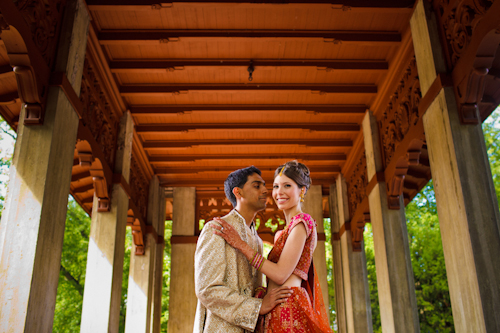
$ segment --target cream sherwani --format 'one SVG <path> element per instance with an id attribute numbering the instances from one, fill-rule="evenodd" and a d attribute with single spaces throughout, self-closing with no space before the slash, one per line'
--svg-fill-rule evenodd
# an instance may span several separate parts
<path id="1" fill-rule="evenodd" d="M 223 238 L 213 233 L 213 229 L 205 225 L 198 240 L 195 256 L 195 288 L 198 301 L 194 326 L 194 333 L 213 333 L 217 332 L 230 333 L 240 333 L 248 331 L 253 331 L 256 325 L 262 301 L 261 299 L 253 298 L 255 288 L 262 285 L 262 274 L 250 265 L 245 256 L 226 243 Z M 253 225 L 249 228 L 246 224 L 244 219 L 235 209 L 222 218 L 236 228 L 241 238 L 256 250 L 262 253 L 262 242 Z M 216 222 L 210 220 L 209 224 Z"/>

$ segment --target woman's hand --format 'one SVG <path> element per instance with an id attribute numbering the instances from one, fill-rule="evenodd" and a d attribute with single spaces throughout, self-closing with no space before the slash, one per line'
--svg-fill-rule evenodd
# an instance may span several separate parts
<path id="1" fill-rule="evenodd" d="M 227 243 L 236 249 L 241 251 L 246 243 L 242 240 L 240 236 L 233 226 L 222 219 L 217 217 L 213 219 L 221 225 L 221 226 L 214 224 L 209 225 L 214 229 L 213 233 L 220 236 L 225 239 Z"/>

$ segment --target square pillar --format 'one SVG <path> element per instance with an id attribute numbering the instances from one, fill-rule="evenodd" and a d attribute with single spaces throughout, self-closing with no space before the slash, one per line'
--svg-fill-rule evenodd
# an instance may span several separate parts
<path id="1" fill-rule="evenodd" d="M 413 273 L 409 246 L 404 207 L 403 196 L 399 196 L 401 201 L 399 210 L 392 210 L 388 209 L 387 188 L 385 182 L 378 182 L 368 195 L 375 253 L 375 260 L 382 329 L 385 332 L 420 332 Z M 362 125 L 364 137 L 368 179 L 372 179 L 377 173 L 383 170 L 377 121 L 370 110 L 365 115 Z"/>
<path id="2" fill-rule="evenodd" d="M 89 333 L 100 332 L 118 332 L 119 324 L 123 268 L 126 224 L 129 201 L 128 195 L 119 184 L 112 184 L 110 207 L 110 212 L 98 212 L 97 198 L 94 194 L 94 199 L 91 222 L 85 284 L 82 313 L 81 332 Z M 118 134 L 114 173 L 121 174 L 127 182 L 129 181 L 133 131 L 133 122 L 131 114 L 127 111 L 120 120 L 120 129 Z"/>
<path id="3" fill-rule="evenodd" d="M 23 105 L 19 123 L 17 140 L 10 170 L 8 192 L 0 228 L 0 332 L 51 332 L 53 323 L 68 198 L 78 124 L 78 116 L 60 87 L 49 87 L 44 123 L 36 126 L 25 126 L 24 121 L 26 111 Z M 83 1 L 72 0 L 66 3 L 61 30 L 65 32 L 60 38 L 56 58 L 56 71 L 64 72 L 68 78 L 75 74 L 76 78 L 71 81 L 72 88 L 79 93 L 85 55 L 89 18 Z"/>
<path id="4" fill-rule="evenodd" d="M 195 220 L 196 198 L 196 189 L 193 187 L 178 187 L 173 189 L 173 213 L 172 238 L 177 237 L 187 241 L 172 242 L 171 255 L 171 272 L 170 289 L 169 312 L 168 333 L 191 333 L 193 329 L 197 304 L 197 298 L 195 293 L 194 272 L 194 259 L 196 247 L 196 243 L 189 240 L 194 236 Z"/>
<path id="5" fill-rule="evenodd" d="M 155 267 L 157 251 L 157 247 L 163 249 L 162 244 L 157 244 L 154 235 L 161 221 L 161 198 L 165 199 L 161 196 L 158 177 L 154 176 L 150 182 L 147 218 L 147 228 L 152 228 L 154 232 L 147 232 L 146 241 L 144 247 L 145 252 L 144 255 L 136 255 L 135 248 L 132 252 L 130 262 L 129 278 L 127 298 L 127 308 L 125 320 L 125 332 L 139 333 L 143 332 L 146 333 L 151 331 L 152 320 L 153 289 L 155 273 Z M 161 305 L 161 288 L 159 298 Z M 161 253 L 159 258 L 163 259 Z M 164 226 L 164 216 L 163 221 Z"/>
<path id="6" fill-rule="evenodd" d="M 341 266 L 337 269 L 342 273 L 339 283 L 339 289 L 342 288 L 341 294 L 344 298 L 344 304 L 339 305 L 344 307 L 344 332 L 373 332 L 371 308 L 364 244 L 362 242 L 361 251 L 357 252 L 353 251 L 351 230 L 347 225 L 350 220 L 348 204 L 347 189 L 345 178 L 340 174 L 337 179 L 336 186 L 332 185 L 330 194 L 331 198 L 330 202 L 335 201 L 334 208 L 336 205 L 336 215 L 334 219 L 336 222 L 335 230 L 340 234 L 340 240 L 334 242 L 337 249 L 336 259 L 340 261 L 336 265 Z"/>
<path id="7" fill-rule="evenodd" d="M 423 117 L 423 122 L 434 185 L 454 322 L 456 332 L 500 332 L 500 317 L 497 312 L 500 307 L 500 216 L 481 125 L 462 125 L 459 118 L 459 110 L 452 86 L 442 89 Z M 437 74 L 445 71 L 441 45 L 437 39 L 438 32 L 435 20 L 425 1 L 419 1 L 410 22 L 420 80 L 429 83 L 421 88 L 424 96 Z"/>
<path id="8" fill-rule="evenodd" d="M 338 212 L 340 203 L 337 200 L 337 188 L 336 184 L 331 184 L 329 188 L 329 211 L 331 222 L 331 238 L 334 282 L 336 311 L 337 319 L 337 329 L 338 333 L 346 333 L 347 331 L 345 298 L 344 291 L 343 271 L 342 266 L 342 256 L 340 240 L 335 238 L 334 235 L 338 235 L 340 231 L 339 212 Z"/>
<path id="9" fill-rule="evenodd" d="M 154 217 L 153 221 L 156 221 L 156 233 L 163 239 L 163 243 L 157 243 L 155 248 L 152 292 L 151 303 L 151 319 L 150 332 L 155 333 L 160 333 L 161 329 L 162 305 L 163 270 L 163 262 L 165 242 L 164 236 L 165 232 L 166 202 L 166 198 L 164 188 L 160 187 L 158 182 L 157 188 L 158 196 L 157 202 L 159 206 L 153 210 Z M 158 179 L 155 175 L 154 179 Z M 156 187 L 152 184 L 151 186 Z"/>
<path id="10" fill-rule="evenodd" d="M 313 254 L 313 262 L 317 272 L 323 296 L 325 306 L 328 308 L 329 300 L 328 290 L 327 273 L 326 263 L 325 242 L 323 222 L 322 185 L 311 185 L 305 197 L 304 203 L 302 205 L 302 210 L 316 220 L 317 226 L 318 239 L 317 246 Z M 329 311 L 327 311 L 328 317 L 330 316 Z"/>

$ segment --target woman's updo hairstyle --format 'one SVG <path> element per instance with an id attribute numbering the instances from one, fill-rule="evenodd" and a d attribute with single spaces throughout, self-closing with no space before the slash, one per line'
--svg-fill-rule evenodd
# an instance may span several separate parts
<path id="1" fill-rule="evenodd" d="M 294 160 L 285 163 L 285 164 L 278 167 L 275 172 L 274 178 L 281 174 L 286 176 L 294 181 L 300 188 L 305 187 L 307 192 L 311 184 L 310 172 L 307 166 L 295 160 Z"/>

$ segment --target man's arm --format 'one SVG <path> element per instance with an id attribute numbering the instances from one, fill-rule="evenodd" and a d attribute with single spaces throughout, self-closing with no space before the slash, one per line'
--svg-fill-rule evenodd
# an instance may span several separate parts
<path id="1" fill-rule="evenodd" d="M 205 226 L 199 238 L 195 255 L 195 288 L 197 297 L 207 309 L 224 320 L 232 324 L 248 330 L 254 330 L 262 303 L 261 299 L 254 298 L 249 295 L 242 295 L 238 291 L 227 286 L 224 280 L 226 268 L 226 243 L 224 239 L 218 236 L 213 234 L 213 229 Z"/>

